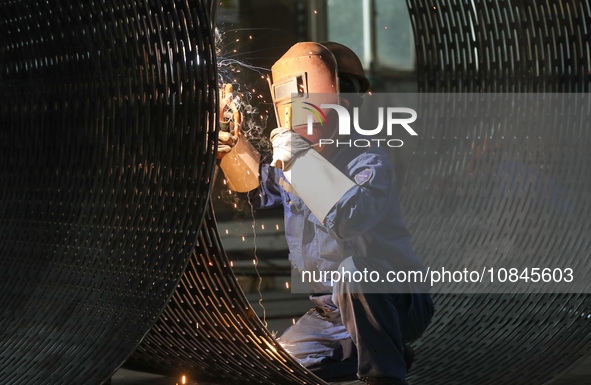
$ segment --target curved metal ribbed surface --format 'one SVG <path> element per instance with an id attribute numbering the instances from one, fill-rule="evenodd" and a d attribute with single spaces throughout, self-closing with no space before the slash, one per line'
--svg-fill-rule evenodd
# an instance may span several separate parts
<path id="1" fill-rule="evenodd" d="M 168 302 L 193 252 L 209 195 L 209 186 L 214 165 L 216 82 L 215 61 L 207 5 L 196 1 L 111 1 L 5 0 L 0 3 L 0 284 L 0 384 L 101 384 L 128 357 Z"/>
<path id="2" fill-rule="evenodd" d="M 437 2 L 426 0 L 408 1 L 415 38 L 417 69 L 420 90 L 433 92 L 588 92 L 590 87 L 590 75 L 591 57 L 589 45 L 591 34 L 591 6 L 587 0 L 576 1 L 554 0 L 534 2 L 524 0 L 508 1 L 464 0 Z"/>
<path id="3" fill-rule="evenodd" d="M 255 316 L 235 280 L 219 239 L 212 210 L 198 233 L 213 167 L 215 72 L 208 16 L 211 2 L 147 1 L 139 2 L 4 2 L 0 9 L 1 157 L 5 166 L 0 173 L 0 260 L 1 298 L 0 383 L 19 384 L 99 383 L 131 353 L 170 297 L 170 304 L 129 361 L 130 366 L 171 374 L 181 370 L 193 378 L 212 379 L 222 383 L 287 384 L 322 383 L 292 361 Z M 589 37 L 590 3 L 552 0 L 546 2 L 461 0 L 448 2 L 408 1 L 415 34 L 419 87 L 425 92 L 588 92 L 590 78 Z M 474 233 L 480 218 L 491 213 L 490 206 L 478 207 L 479 197 L 495 197 L 490 181 L 516 180 L 525 186 L 523 160 L 529 150 L 537 155 L 526 159 L 533 168 L 541 161 L 580 211 L 551 229 L 539 227 L 555 241 L 544 239 L 549 259 L 566 255 L 581 268 L 588 268 L 589 224 L 582 219 L 591 206 L 585 168 L 591 158 L 578 150 L 591 144 L 590 136 L 571 122 L 564 129 L 579 136 L 556 143 L 552 133 L 541 133 L 548 141 L 526 143 L 528 151 L 520 151 L 507 140 L 485 131 L 481 133 L 496 150 L 483 157 L 474 157 L 479 137 L 467 135 L 459 156 L 450 135 L 433 132 L 419 140 L 420 148 L 403 156 L 407 164 L 401 195 L 417 253 L 428 263 L 434 258 L 453 259 L 455 251 L 478 253 L 509 238 L 518 245 L 503 252 L 509 257 L 536 243 L 535 237 L 519 237 L 528 226 Z M 437 295 L 437 316 L 418 348 L 418 360 L 411 374 L 412 384 L 545 384 L 590 352 L 590 299 L 588 295 L 518 295 Z M 506 195 L 507 202 L 493 209 L 496 218 L 520 218 L 524 223 L 541 214 L 511 200 L 528 201 L 532 195 Z M 473 159 L 467 169 L 451 167 L 457 156 Z M 566 232 L 575 235 L 575 241 L 559 242 Z M 501 160 L 510 166 L 491 172 Z M 519 127 L 505 128 L 520 136 Z M 472 236 L 454 236 L 469 229 Z"/>
<path id="4" fill-rule="evenodd" d="M 265 384 L 325 384 L 291 358 L 274 339 L 253 311 L 233 274 L 219 236 L 212 207 L 207 212 L 195 253 L 179 286 L 161 317 L 126 365 L 133 368 L 174 375 L 188 374 L 191 379 L 211 381 L 216 383 Z"/>
<path id="5" fill-rule="evenodd" d="M 427 264 L 456 265 L 464 259 L 477 258 L 490 260 L 489 266 L 529 255 L 530 267 L 570 267 L 588 277 L 590 267 L 591 227 L 588 216 L 591 211 L 591 185 L 584 165 L 591 164 L 589 123 L 565 114 L 570 108 L 554 109 L 548 119 L 561 123 L 545 131 L 535 130 L 517 124 L 526 115 L 516 108 L 503 127 L 490 127 L 485 117 L 468 132 L 455 129 L 445 121 L 445 111 L 429 132 L 421 132 L 414 152 L 405 154 L 406 175 L 401 193 L 406 222 L 411 232 L 415 249 Z M 591 5 L 589 1 L 499 1 L 469 0 L 438 2 L 417 0 L 408 2 L 415 33 L 419 89 L 425 92 L 541 92 L 565 93 L 588 92 L 591 84 Z M 549 294 L 457 295 L 436 295 L 437 313 L 430 328 L 418 347 L 418 361 L 409 378 L 413 384 L 546 384 L 591 354 L 591 296 L 587 294 Z M 568 201 L 569 211 L 559 206 Z"/>

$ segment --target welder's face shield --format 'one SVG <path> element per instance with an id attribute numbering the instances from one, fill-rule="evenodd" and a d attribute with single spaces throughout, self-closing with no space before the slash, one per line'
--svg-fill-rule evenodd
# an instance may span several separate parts
<path id="1" fill-rule="evenodd" d="M 336 60 L 330 51 L 319 43 L 297 43 L 272 66 L 272 83 L 270 83 L 271 93 L 279 126 L 291 128 L 297 133 L 312 143 L 318 143 L 319 139 L 332 136 L 332 132 L 328 132 L 329 126 L 320 120 L 323 116 L 334 113 L 331 108 L 321 109 L 320 104 L 339 104 L 339 84 Z M 324 113 L 310 115 L 299 112 L 302 105 Z M 309 123 L 313 124 L 314 128 L 312 135 L 308 127 Z M 307 119 L 312 119 L 311 123 Z"/>

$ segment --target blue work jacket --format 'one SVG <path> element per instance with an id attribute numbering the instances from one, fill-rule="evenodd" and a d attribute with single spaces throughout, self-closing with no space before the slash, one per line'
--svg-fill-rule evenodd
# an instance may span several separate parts
<path id="1" fill-rule="evenodd" d="M 375 258 L 385 261 L 393 270 L 425 270 L 423 266 L 413 253 L 410 243 L 410 235 L 403 222 L 397 189 L 394 169 L 386 152 L 381 148 L 337 148 L 328 160 L 355 183 L 330 210 L 323 224 L 318 220 L 306 205 L 303 200 L 291 192 L 291 187 L 280 169 L 270 166 L 271 157 L 264 158 L 260 168 L 261 182 L 260 187 L 250 193 L 251 202 L 258 208 L 267 208 L 284 205 L 285 233 L 290 253 L 290 260 L 297 271 L 312 271 L 337 270 L 341 261 L 350 256 Z M 309 170 L 309 177 L 314 179 L 314 170 Z M 330 291 L 330 287 L 326 286 L 324 292 Z M 316 292 L 322 291 L 316 286 Z"/>

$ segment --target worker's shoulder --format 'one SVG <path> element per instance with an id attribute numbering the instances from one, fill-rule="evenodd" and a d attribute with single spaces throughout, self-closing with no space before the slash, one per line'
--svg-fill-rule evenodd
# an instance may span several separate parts
<path id="1" fill-rule="evenodd" d="M 386 151 L 383 148 L 377 147 L 347 148 L 341 151 L 336 161 L 338 165 L 346 167 L 348 169 L 356 169 L 364 167 L 382 167 L 390 169 L 392 166 L 390 159 Z"/>

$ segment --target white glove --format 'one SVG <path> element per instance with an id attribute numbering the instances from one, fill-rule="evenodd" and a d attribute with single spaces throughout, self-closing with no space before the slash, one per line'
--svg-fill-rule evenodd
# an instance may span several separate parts
<path id="1" fill-rule="evenodd" d="M 294 159 L 303 152 L 310 149 L 311 147 L 309 143 L 299 135 L 287 128 L 283 127 L 279 127 L 272 131 L 270 137 L 273 147 L 273 154 L 271 166 L 280 168 L 284 171 L 289 170 Z"/>

